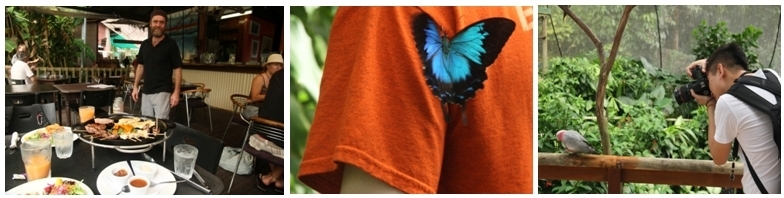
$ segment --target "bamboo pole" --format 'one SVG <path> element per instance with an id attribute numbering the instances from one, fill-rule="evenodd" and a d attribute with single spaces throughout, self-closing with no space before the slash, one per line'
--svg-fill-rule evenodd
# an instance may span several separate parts
<path id="1" fill-rule="evenodd" d="M 731 174 L 732 170 L 731 161 L 721 166 L 715 164 L 710 160 L 677 159 L 659 158 L 654 158 L 627 156 L 595 155 L 583 154 L 585 155 L 573 155 L 558 153 L 538 153 L 538 165 L 555 166 L 587 167 L 596 168 L 609 168 L 616 167 L 617 164 L 622 164 L 623 169 L 634 169 L 647 170 L 668 171 L 689 172 L 698 173 Z M 741 176 L 743 172 L 743 163 L 736 163 L 734 173 Z"/>

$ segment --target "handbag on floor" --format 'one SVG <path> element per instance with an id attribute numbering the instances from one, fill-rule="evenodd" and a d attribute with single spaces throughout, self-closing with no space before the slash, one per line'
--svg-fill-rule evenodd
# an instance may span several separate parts
<path id="1" fill-rule="evenodd" d="M 236 175 L 250 175 L 253 171 L 253 156 L 240 148 L 236 148 L 225 146 L 221 154 L 219 166 L 225 170 L 233 173 L 236 167 L 237 169 Z M 240 156 L 242 156 L 238 169 L 237 167 L 237 163 L 240 159 Z"/>

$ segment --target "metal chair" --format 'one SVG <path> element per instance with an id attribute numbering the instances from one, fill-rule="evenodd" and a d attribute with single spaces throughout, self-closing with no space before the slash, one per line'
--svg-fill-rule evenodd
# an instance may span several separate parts
<path id="1" fill-rule="evenodd" d="M 123 100 L 126 101 L 130 101 L 125 103 L 130 103 L 130 114 L 134 114 L 136 105 L 137 102 L 134 102 L 132 97 L 134 81 L 125 80 L 124 82 L 123 91 Z M 144 85 L 140 85 L 139 88 L 141 91 L 141 87 Z"/>
<path id="2" fill-rule="evenodd" d="M 243 112 L 247 104 L 247 101 L 250 100 L 250 97 L 245 95 L 239 94 L 234 94 L 230 96 L 230 100 L 232 101 L 234 110 L 232 115 L 221 139 L 222 140 L 224 140 L 229 128 L 232 124 L 236 124 L 244 126 L 248 127 L 249 123 L 248 119 L 241 114 L 242 111 Z M 237 120 L 236 117 L 237 114 L 240 114 L 239 118 Z"/>
<path id="3" fill-rule="evenodd" d="M 192 116 L 193 109 L 200 108 L 206 108 L 208 112 L 207 116 L 208 116 L 211 132 L 213 128 L 211 117 L 211 110 L 210 106 L 205 102 L 211 91 L 211 89 L 197 89 L 191 90 L 181 92 L 185 102 L 186 107 L 187 123 L 189 128 Z"/>
<path id="4" fill-rule="evenodd" d="M 251 147 L 248 143 L 251 132 L 260 134 L 265 139 L 283 148 L 284 127 L 283 123 L 281 123 L 255 116 L 250 117 L 250 122 L 243 141 L 242 149 L 252 155 L 254 160 L 254 165 L 257 158 L 280 166 L 284 166 L 283 158 L 275 156 L 265 151 L 258 151 Z M 233 173 L 227 193 L 230 193 L 230 191 L 241 161 L 245 152 L 241 152 Z"/>
<path id="5" fill-rule="evenodd" d="M 5 105 L 8 106 L 23 106 L 35 104 L 37 100 L 37 95 L 34 93 L 18 93 L 12 94 L 14 93 L 10 94 L 6 94 L 5 96 L 6 100 Z"/>

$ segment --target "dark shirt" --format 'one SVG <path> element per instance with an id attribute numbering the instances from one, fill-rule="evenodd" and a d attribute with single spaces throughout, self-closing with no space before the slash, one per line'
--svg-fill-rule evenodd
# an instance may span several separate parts
<path id="1" fill-rule="evenodd" d="M 158 43 L 157 47 L 152 45 L 152 38 L 149 38 L 142 42 L 137 58 L 138 65 L 142 63 L 144 72 L 142 77 L 144 80 L 144 84 L 141 91 L 145 94 L 153 94 L 163 92 L 172 93 L 174 89 L 174 84 L 172 81 L 173 73 L 173 69 L 180 68 L 182 64 L 182 61 L 179 48 L 176 42 L 168 37 L 167 35 Z"/>
<path id="2" fill-rule="evenodd" d="M 260 107 L 258 116 L 266 119 L 282 123 L 284 122 L 284 113 L 283 109 L 284 105 L 284 72 L 285 71 L 281 70 L 272 75 L 270 79 L 269 87 L 266 94 L 265 99 L 261 107 Z"/>

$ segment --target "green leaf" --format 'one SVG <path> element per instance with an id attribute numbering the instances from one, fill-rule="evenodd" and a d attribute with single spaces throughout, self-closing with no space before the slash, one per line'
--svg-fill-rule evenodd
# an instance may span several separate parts
<path id="1" fill-rule="evenodd" d="M 7 37 L 5 39 L 5 51 L 8 53 L 15 53 L 17 44 L 16 43 L 15 39 Z"/>
<path id="2" fill-rule="evenodd" d="M 665 95 L 665 90 L 663 86 L 662 85 L 658 85 L 651 93 L 651 96 L 656 100 L 660 100 L 664 99 Z"/>

